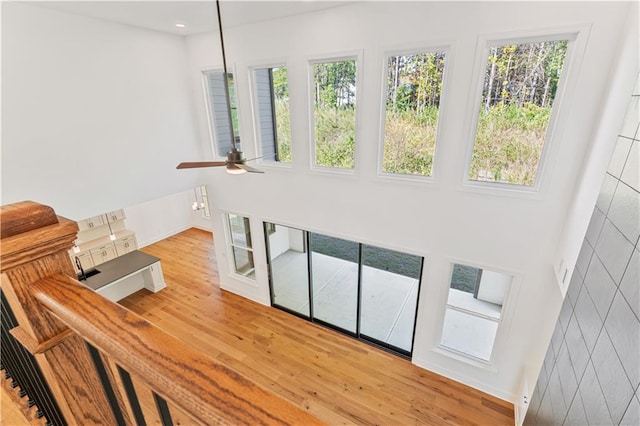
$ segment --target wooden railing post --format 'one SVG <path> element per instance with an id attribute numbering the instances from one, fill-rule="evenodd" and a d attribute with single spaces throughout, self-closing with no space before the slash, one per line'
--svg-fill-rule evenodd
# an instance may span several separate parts
<path id="1" fill-rule="evenodd" d="M 10 332 L 27 350 L 35 356 L 67 421 L 72 424 L 117 424 L 91 359 L 84 340 L 73 333 L 59 320 L 42 307 L 34 298 L 31 289 L 32 284 L 46 277 L 58 274 L 76 277 L 67 252 L 74 244 L 78 228 L 75 222 L 57 216 L 52 208 L 29 201 L 3 206 L 0 211 L 1 245 L 0 258 L 1 288 L 14 312 L 19 325 Z"/>

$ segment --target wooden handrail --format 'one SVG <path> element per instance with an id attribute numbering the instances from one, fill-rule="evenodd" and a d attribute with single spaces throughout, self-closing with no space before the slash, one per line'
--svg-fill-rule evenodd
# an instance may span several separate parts
<path id="1" fill-rule="evenodd" d="M 206 425 L 222 423 L 259 425 L 263 424 L 304 425 L 322 424 L 318 420 L 299 408 L 257 386 L 237 373 L 211 358 L 200 353 L 129 310 L 106 299 L 70 277 L 57 275 L 40 280 L 33 285 L 35 299 L 84 339 L 128 371 L 136 376 L 157 393 Z"/>
<path id="2" fill-rule="evenodd" d="M 127 309 L 104 298 L 77 281 L 68 253 L 74 243 L 78 230 L 77 223 L 59 216 L 49 207 L 28 201 L 5 206 L 0 209 L 1 236 L 0 265 L 1 277 L 0 284 L 19 325 L 11 330 L 11 334 L 36 360 L 67 422 L 71 424 L 134 424 L 124 399 L 125 392 L 117 387 L 110 392 L 106 388 L 103 371 L 99 371 L 94 352 L 87 349 L 87 342 L 111 364 L 124 369 L 158 395 L 196 421 L 206 425 L 222 423 L 237 424 L 297 424 L 312 425 L 321 423 L 302 409 L 261 388 L 216 360 L 198 352 Z"/>

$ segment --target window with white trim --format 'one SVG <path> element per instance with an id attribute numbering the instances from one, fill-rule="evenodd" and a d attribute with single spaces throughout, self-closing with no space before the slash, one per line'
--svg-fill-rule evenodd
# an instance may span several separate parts
<path id="1" fill-rule="evenodd" d="M 230 251 L 232 252 L 234 271 L 238 274 L 250 278 L 255 279 L 255 266 L 254 262 L 249 218 L 231 213 L 227 213 L 227 217 L 229 233 L 229 239 Z"/>
<path id="2" fill-rule="evenodd" d="M 485 70 L 483 76 L 482 96 L 480 102 L 473 147 L 469 164 L 467 178 L 472 181 L 482 181 L 524 186 L 535 186 L 541 163 L 545 143 L 548 138 L 554 102 L 559 91 L 569 40 L 565 37 L 540 41 L 515 43 L 493 42 L 488 45 L 485 57 Z"/>
<path id="3" fill-rule="evenodd" d="M 336 60 L 316 62 L 311 63 L 313 90 L 312 89 L 313 103 L 314 155 L 314 164 L 318 166 L 347 169 L 353 169 L 355 164 L 355 128 L 356 106 L 356 58 L 342 58 Z"/>
<path id="4" fill-rule="evenodd" d="M 452 271 L 442 331 L 440 346 L 459 354 L 488 363 L 491 361 L 496 338 L 502 321 L 504 304 L 511 286 L 512 276 L 502 273 L 460 264 L 454 264 Z"/>
<path id="5" fill-rule="evenodd" d="M 292 160 L 289 101 L 287 68 L 281 65 L 280 67 L 254 68 L 255 107 L 257 112 L 256 116 L 257 120 L 256 126 L 259 136 L 259 143 L 261 150 L 261 156 L 264 161 L 272 161 L 291 164 Z"/>
<path id="6" fill-rule="evenodd" d="M 224 74 L 222 71 L 213 70 L 209 71 L 203 71 L 203 77 L 204 81 L 208 114 L 210 122 L 211 135 L 214 142 L 216 154 L 220 157 L 226 157 L 227 153 L 232 150 L 231 133 L 229 125 L 227 102 L 227 94 L 224 83 Z M 235 83 L 233 73 L 228 73 L 228 82 L 230 94 L 230 101 L 233 126 L 233 131 L 238 149 L 240 149 L 240 138 Z"/>
<path id="7" fill-rule="evenodd" d="M 421 52 L 388 56 L 386 62 L 386 95 L 384 101 L 384 134 L 382 164 L 382 172 L 387 173 L 424 176 L 432 176 L 439 114 L 445 68 L 446 52 L 442 51 Z"/>

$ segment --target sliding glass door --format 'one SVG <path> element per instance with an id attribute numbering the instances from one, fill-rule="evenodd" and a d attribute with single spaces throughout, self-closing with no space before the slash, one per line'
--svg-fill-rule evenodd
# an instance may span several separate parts
<path id="1" fill-rule="evenodd" d="M 267 253 L 270 267 L 271 289 L 272 304 L 308 318 L 310 317 L 309 266 L 305 231 L 297 229 L 265 222 L 265 233 L 267 240 Z"/>
<path id="2" fill-rule="evenodd" d="M 309 233 L 312 263 L 311 271 L 313 294 L 313 315 L 315 319 L 348 332 L 356 334 L 357 328 L 358 282 L 358 269 L 359 247 L 358 243 L 314 233 Z"/>
<path id="3" fill-rule="evenodd" d="M 320 234 L 300 230 L 265 222 L 265 232 L 270 273 L 271 305 L 403 355 L 410 357 L 412 352 L 415 323 L 423 261 L 422 257 Z"/>
<path id="4" fill-rule="evenodd" d="M 360 333 L 362 337 L 383 345 L 387 345 L 398 349 L 405 353 L 411 353 L 420 279 L 422 268 L 422 257 L 362 244 L 362 255 Z"/>

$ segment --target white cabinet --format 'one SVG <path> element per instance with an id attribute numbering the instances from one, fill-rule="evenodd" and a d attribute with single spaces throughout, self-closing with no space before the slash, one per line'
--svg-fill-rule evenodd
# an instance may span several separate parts
<path id="1" fill-rule="evenodd" d="M 91 257 L 95 266 L 113 259 L 117 257 L 116 250 L 112 242 L 98 247 L 91 249 Z"/>
<path id="2" fill-rule="evenodd" d="M 104 224 L 106 224 L 102 215 L 98 215 L 100 216 L 96 216 L 85 219 L 78 222 L 79 230 L 82 231 L 95 228 Z"/>
<path id="3" fill-rule="evenodd" d="M 77 270 L 75 263 L 75 258 L 77 255 L 84 270 L 101 264 L 138 249 L 134 232 L 126 229 L 124 219 L 126 218 L 124 209 L 120 209 L 78 221 L 79 230 L 76 242 L 75 250 L 70 250 L 69 253 L 72 263 Z M 114 234 L 115 238 L 113 241 L 110 234 Z"/>
<path id="4" fill-rule="evenodd" d="M 75 260 L 76 256 L 78 258 L 82 267 L 85 271 L 95 266 L 90 251 L 83 251 L 78 253 L 74 253 L 72 249 L 69 253 L 71 258 L 73 266 L 77 274 L 81 272 L 78 269 Z"/>
<path id="5" fill-rule="evenodd" d="M 134 235 L 130 235 L 116 240 L 114 243 L 116 250 L 118 256 L 125 254 L 137 249 L 137 243 L 136 239 Z"/>
<path id="6" fill-rule="evenodd" d="M 120 209 L 107 213 L 108 218 L 110 222 L 114 222 L 122 220 L 124 220 L 126 217 L 123 209 Z"/>

